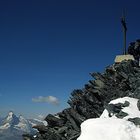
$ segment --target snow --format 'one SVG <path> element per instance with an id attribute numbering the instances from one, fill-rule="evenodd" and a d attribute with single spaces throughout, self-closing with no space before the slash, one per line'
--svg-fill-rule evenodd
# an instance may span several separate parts
<path id="1" fill-rule="evenodd" d="M 35 136 L 34 137 L 34 138 L 38 137 L 35 135 L 37 132 L 37 130 L 33 128 L 32 127 L 32 121 L 29 120 L 25 118 L 21 115 L 20 116 L 16 116 L 13 112 L 10 111 L 6 117 L 1 120 L 0 121 L 0 140 L 21 140 L 23 139 L 22 134 L 26 134 L 27 133 Z M 35 119 L 34 121 L 34 125 L 41 124 L 43 125 L 43 122 L 46 126 L 47 125 L 46 122 L 41 120 Z"/>
<path id="2" fill-rule="evenodd" d="M 27 119 L 26 119 L 22 116 L 20 115 L 18 118 L 13 112 L 9 112 L 9 113 L 2 121 L 0 127 L 0 139 L 2 134 L 3 138 L 2 139 L 4 140 L 5 138 L 6 137 L 11 138 L 9 137 L 14 136 L 14 138 L 16 138 L 20 136 L 21 138 L 22 136 L 22 134 L 27 133 L 33 134 L 37 132 L 32 128 L 32 126 Z"/>
<path id="3" fill-rule="evenodd" d="M 80 136 L 77 140 L 140 140 L 140 128 L 135 126 L 133 123 L 122 119 L 110 118 L 98 118 L 94 119 L 90 119 L 81 124 L 81 132 L 82 132 Z"/>
<path id="4" fill-rule="evenodd" d="M 11 110 L 8 114 L 8 115 L 5 120 L 5 122 L 10 123 L 12 123 L 13 119 L 15 116 L 13 112 Z"/>
<path id="5" fill-rule="evenodd" d="M 140 126 L 137 125 L 137 126 L 133 123 L 129 121 L 128 122 L 128 118 L 133 118 L 140 117 L 140 112 L 138 109 L 137 105 L 138 99 L 127 97 L 123 97 L 125 98 L 121 98 L 114 100 L 113 100 L 110 102 L 111 104 L 124 103 L 127 101 L 130 103 L 128 107 L 125 107 L 121 110 L 129 115 L 127 115 L 127 116 L 122 119 L 117 118 L 114 114 L 112 117 L 109 117 L 109 114 L 106 108 L 100 117 L 100 118 L 89 119 L 85 121 L 81 124 L 81 134 L 77 140 L 140 140 Z"/>
<path id="6" fill-rule="evenodd" d="M 34 120 L 44 124 L 46 127 L 48 125 L 46 121 L 44 120 L 34 119 Z"/>
<path id="7" fill-rule="evenodd" d="M 37 118 L 33 119 L 30 119 L 29 121 L 32 126 L 32 127 L 38 125 L 43 125 L 47 126 L 48 125 L 46 121 L 45 120 L 35 119 Z"/>
<path id="8" fill-rule="evenodd" d="M 8 123 L 5 124 L 1 126 L 0 125 L 0 130 L 4 130 L 10 128 L 10 124 Z"/>
<path id="9" fill-rule="evenodd" d="M 35 138 L 38 136 L 36 135 L 32 136 Z"/>
<path id="10" fill-rule="evenodd" d="M 7 118 L 8 120 L 12 118 L 14 114 L 12 111 L 10 111 Z"/>
<path id="11" fill-rule="evenodd" d="M 25 123 L 19 122 L 18 124 L 14 126 L 14 128 L 20 131 L 26 132 L 30 133 L 32 130 L 30 125 L 28 124 L 30 123 Z"/>

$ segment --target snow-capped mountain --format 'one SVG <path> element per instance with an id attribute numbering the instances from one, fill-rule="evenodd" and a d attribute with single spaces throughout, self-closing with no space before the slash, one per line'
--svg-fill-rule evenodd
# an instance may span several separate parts
<path id="1" fill-rule="evenodd" d="M 0 140 L 20 140 L 24 139 L 22 137 L 22 135 L 27 133 L 32 134 L 36 132 L 32 127 L 32 124 L 26 119 L 22 116 L 21 115 L 18 117 L 11 111 L 10 111 L 7 116 L 3 119 L 2 118 L 0 125 L 1 123 L 0 128 Z"/>
<path id="2" fill-rule="evenodd" d="M 19 130 L 25 132 L 31 133 L 32 131 L 32 127 L 28 120 L 26 119 L 22 116 L 20 115 L 18 118 L 13 112 L 9 112 L 9 113 L 6 118 L 3 119 L 0 127 L 0 132 L 3 131 L 7 130 L 11 132 L 13 131 L 17 131 Z"/>

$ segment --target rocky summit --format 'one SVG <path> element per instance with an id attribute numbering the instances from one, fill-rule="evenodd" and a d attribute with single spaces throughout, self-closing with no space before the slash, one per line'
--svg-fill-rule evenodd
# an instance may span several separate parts
<path id="1" fill-rule="evenodd" d="M 108 104 L 113 100 L 123 97 L 129 97 L 138 99 L 137 106 L 140 111 L 140 69 L 139 65 L 140 47 L 140 40 L 135 41 L 137 42 L 130 43 L 130 45 L 128 49 L 128 53 L 132 55 L 134 55 L 135 60 L 122 61 L 121 63 L 115 63 L 107 67 L 103 73 L 91 73 L 92 78 L 89 82 L 89 83 L 85 85 L 83 89 L 74 90 L 71 94 L 71 96 L 69 100 L 68 101 L 68 105 L 69 103 L 70 107 L 54 115 L 50 114 L 45 118 L 48 124 L 47 126 L 44 126 L 40 125 L 35 127 L 37 128 L 39 132 L 35 135 L 31 136 L 25 136 L 24 139 L 27 140 L 76 140 L 79 136 L 81 132 L 80 126 L 82 122 L 90 118 L 96 118 L 100 117 L 104 110 L 105 109 L 107 109 L 110 114 L 113 113 L 113 112 L 115 108 L 115 112 L 120 112 L 122 106 L 129 106 L 129 102 L 125 102 L 124 104 L 114 105 Z M 123 114 L 116 114 L 120 117 L 124 117 L 128 115 L 123 112 L 121 113 Z M 139 119 L 138 117 L 136 120 L 131 120 L 131 122 L 140 120 Z"/>

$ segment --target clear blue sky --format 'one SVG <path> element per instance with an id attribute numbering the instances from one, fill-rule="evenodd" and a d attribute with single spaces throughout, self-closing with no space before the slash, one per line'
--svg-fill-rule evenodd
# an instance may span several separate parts
<path id="1" fill-rule="evenodd" d="M 127 8 L 127 23 L 128 31 L 127 44 L 136 39 L 140 38 L 140 14 L 139 9 L 140 1 L 138 0 L 129 1 L 115 0 L 46 0 L 1 0 L 0 3 L 0 116 L 6 114 L 9 110 L 13 110 L 18 114 L 22 114 L 28 117 L 34 117 L 40 115 L 45 115 L 49 113 L 55 113 L 62 110 L 63 108 L 67 107 L 67 101 L 73 89 L 83 88 L 84 86 L 91 78 L 89 74 L 91 72 L 100 72 L 104 70 L 104 68 L 114 62 L 115 55 L 122 53 L 122 32 L 120 20 L 123 8 Z M 53 96 L 59 100 L 59 104 L 52 104 L 48 100 L 48 96 Z M 33 101 L 33 98 L 37 100 L 43 98 L 47 99 L 42 101 Z"/>

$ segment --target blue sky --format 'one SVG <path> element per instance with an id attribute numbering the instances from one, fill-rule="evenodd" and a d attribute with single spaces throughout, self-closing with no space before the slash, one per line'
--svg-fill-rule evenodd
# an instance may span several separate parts
<path id="1" fill-rule="evenodd" d="M 114 62 L 115 55 L 122 53 L 123 38 L 120 20 L 122 13 L 122 9 L 126 7 L 127 13 L 127 25 L 128 29 L 127 44 L 130 42 L 140 38 L 140 22 L 139 18 L 140 16 L 139 7 L 140 3 L 138 0 L 128 1 L 116 0 L 118 1 L 108 0 L 104 1 L 98 0 L 50 0 L 1 0 L 0 3 L 0 116 L 5 115 L 9 110 L 13 110 L 18 114 L 22 114 L 27 117 L 35 117 L 39 115 L 46 115 L 49 113 L 56 113 L 67 107 L 67 101 L 72 90 L 82 88 L 91 78 L 89 74 L 91 72 L 102 72 L 106 67 Z M 60 103 L 54 103 L 55 101 Z"/>

